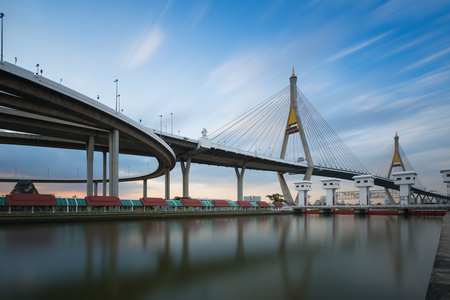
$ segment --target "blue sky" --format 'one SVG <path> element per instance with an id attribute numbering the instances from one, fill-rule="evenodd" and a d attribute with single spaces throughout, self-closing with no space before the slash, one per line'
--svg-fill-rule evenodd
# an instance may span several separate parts
<path id="1" fill-rule="evenodd" d="M 0 9 L 4 14 L 4 59 L 21 67 L 34 71 L 38 62 L 44 76 L 93 98 L 99 96 L 102 103 L 115 108 L 115 78 L 119 79 L 119 91 L 123 113 L 151 128 L 160 129 L 159 115 L 163 115 L 163 129 L 170 131 L 170 114 L 173 113 L 173 131 L 187 137 L 198 138 L 204 126 L 211 132 L 286 87 L 294 65 L 298 79 L 298 87 L 365 166 L 393 143 L 395 132 L 399 134 L 402 147 L 426 187 L 446 193 L 439 170 L 450 166 L 450 25 L 450 1 L 244 1 L 21 1 L 3 0 Z M 84 152 L 0 145 L 0 176 L 33 176 L 75 177 L 86 171 Z M 236 198 L 234 169 L 202 166 L 193 166 L 191 172 L 191 197 Z M 247 171 L 244 180 L 244 195 L 263 195 L 280 192 L 276 173 Z M 153 161 L 147 158 L 120 157 L 121 174 L 144 172 Z M 85 194 L 84 185 L 56 186 L 39 184 L 39 191 L 68 196 Z M 141 182 L 120 185 L 120 197 L 141 197 Z M 172 173 L 171 196 L 181 195 L 181 172 L 178 164 Z M 149 195 L 163 197 L 163 178 L 149 181 Z M 13 184 L 0 184 L 1 194 L 8 193 Z M 313 193 L 315 199 L 324 193 L 318 186 Z M 288 182 L 293 187 L 292 182 L 301 178 L 289 175 Z M 96 163 L 100 164 L 101 156 L 95 156 Z"/>

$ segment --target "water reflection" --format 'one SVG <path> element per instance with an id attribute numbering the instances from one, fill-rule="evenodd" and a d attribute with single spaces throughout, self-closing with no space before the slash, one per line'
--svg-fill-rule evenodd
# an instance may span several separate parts
<path id="1" fill-rule="evenodd" d="M 76 224 L 41 224 L 0 227 L 0 254 L 3 260 L 0 276 L 0 299 L 6 299 L 204 299 L 360 299 L 424 299 L 440 233 L 441 219 L 437 217 L 358 216 L 348 215 L 322 216 L 275 215 L 271 216 L 154 221 L 98 222 Z"/>

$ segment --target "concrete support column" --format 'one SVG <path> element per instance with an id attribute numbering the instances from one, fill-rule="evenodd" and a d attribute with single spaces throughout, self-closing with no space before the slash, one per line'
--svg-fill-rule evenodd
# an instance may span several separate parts
<path id="1" fill-rule="evenodd" d="M 180 161 L 181 169 L 182 169 L 183 183 L 183 197 L 189 197 L 189 175 L 191 163 L 191 157 L 189 157 L 186 162 L 182 161 Z"/>
<path id="2" fill-rule="evenodd" d="M 394 180 L 394 184 L 400 186 L 400 205 L 406 205 L 410 204 L 410 187 L 415 184 L 415 178 L 418 174 L 414 171 L 403 171 L 405 172 L 400 172 L 392 173 L 393 178 Z"/>
<path id="3" fill-rule="evenodd" d="M 298 206 L 307 206 L 308 204 L 308 190 L 309 192 L 312 188 L 312 182 L 308 181 L 301 181 L 293 183 L 295 184 L 295 190 L 298 191 Z"/>
<path id="4" fill-rule="evenodd" d="M 98 182 L 94 182 L 94 196 L 97 196 L 98 194 Z"/>
<path id="5" fill-rule="evenodd" d="M 284 199 L 285 200 L 288 202 L 293 202 L 293 200 L 292 196 L 290 192 L 287 184 L 284 177 L 284 173 L 278 172 L 277 173 L 277 174 L 281 188 Z"/>
<path id="6" fill-rule="evenodd" d="M 359 205 L 370 205 L 370 198 L 369 187 L 360 187 L 359 190 Z"/>
<path id="7" fill-rule="evenodd" d="M 103 196 L 106 196 L 107 194 L 107 155 L 105 151 L 103 153 Z"/>
<path id="8" fill-rule="evenodd" d="M 326 192 L 326 205 L 329 206 L 336 205 L 336 196 L 335 189 L 327 189 Z"/>
<path id="9" fill-rule="evenodd" d="M 326 191 L 326 205 L 329 206 L 336 205 L 336 190 L 340 188 L 340 181 L 341 180 L 332 178 L 333 179 L 327 179 L 321 180 L 322 182 L 322 186 Z"/>
<path id="10" fill-rule="evenodd" d="M 147 179 L 144 179 L 143 182 L 143 197 L 146 198 L 147 196 Z"/>
<path id="11" fill-rule="evenodd" d="M 87 144 L 87 149 L 86 153 L 87 159 L 87 182 L 86 195 L 88 196 L 92 196 L 93 194 L 93 170 L 94 150 L 94 146 L 95 138 L 92 136 L 90 136 L 88 141 Z"/>
<path id="12" fill-rule="evenodd" d="M 235 171 L 237 178 L 237 201 L 242 201 L 243 199 L 243 179 L 246 166 L 246 164 L 244 163 L 240 172 L 238 167 L 235 167 Z"/>
<path id="13" fill-rule="evenodd" d="M 165 170 L 165 200 L 169 200 L 170 198 L 170 170 L 171 169 L 167 168 Z"/>
<path id="14" fill-rule="evenodd" d="M 119 191 L 119 174 L 118 176 L 119 170 L 119 132 L 117 129 L 113 129 L 109 135 L 109 169 L 109 188 L 110 196 L 118 197 Z"/>
<path id="15" fill-rule="evenodd" d="M 354 176 L 353 178 L 355 182 L 355 187 L 359 187 L 359 205 L 370 205 L 370 196 L 369 189 L 374 186 L 374 177 L 371 175 L 361 175 L 359 176 Z"/>
<path id="16" fill-rule="evenodd" d="M 109 152 L 108 156 L 109 162 L 108 161 L 109 166 L 108 171 L 109 169 L 108 185 L 109 183 L 109 196 L 112 196 L 113 194 L 112 182 L 113 178 L 113 166 L 112 168 L 113 161 L 112 156 L 113 158 L 113 152 L 112 154 L 113 149 L 112 136 L 113 136 L 111 131 L 109 134 Z"/>

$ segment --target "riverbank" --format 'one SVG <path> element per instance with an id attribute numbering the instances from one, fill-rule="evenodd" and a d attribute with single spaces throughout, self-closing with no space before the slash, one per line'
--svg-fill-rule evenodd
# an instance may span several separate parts
<path id="1" fill-rule="evenodd" d="M 442 221 L 442 225 L 440 239 L 436 254 L 432 272 L 430 278 L 429 284 L 427 292 L 426 299 L 450 299 L 450 215 L 448 212 L 444 217 Z"/>
<path id="2" fill-rule="evenodd" d="M 0 215 L 0 224 L 34 223 L 51 222 L 74 222 L 93 221 L 116 220 L 129 220 L 152 219 L 186 218 L 199 218 L 245 216 L 252 216 L 286 214 L 290 214 L 293 212 L 289 210 L 275 210 L 273 211 L 228 211 L 194 212 L 186 212 L 182 211 L 176 212 L 159 212 L 137 213 L 86 213 L 64 214 L 36 214 L 16 215 L 12 214 L 4 215 Z"/>

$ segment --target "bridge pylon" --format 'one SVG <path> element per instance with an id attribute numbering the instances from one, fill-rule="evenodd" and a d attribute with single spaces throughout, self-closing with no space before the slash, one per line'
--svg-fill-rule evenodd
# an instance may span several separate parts
<path id="1" fill-rule="evenodd" d="M 396 134 L 394 138 L 394 153 L 387 177 L 389 179 L 392 174 L 392 172 L 394 168 L 402 167 L 402 171 L 406 171 L 399 149 L 399 137 L 396 131 Z M 386 193 L 389 199 L 391 205 L 397 204 L 396 203 L 387 187 L 385 189 Z"/>
<path id="2" fill-rule="evenodd" d="M 294 66 L 292 69 L 292 74 L 290 78 L 290 105 L 289 112 L 287 118 L 287 123 L 285 128 L 284 135 L 283 143 L 281 148 L 280 157 L 281 159 L 285 159 L 288 142 L 290 136 L 296 133 L 298 133 L 300 136 L 307 164 L 307 170 L 305 173 L 303 180 L 309 181 L 311 177 L 314 167 L 310 151 L 298 109 L 297 98 L 298 98 L 297 91 L 297 76 L 295 75 Z M 283 173 L 278 173 L 279 180 L 282 190 L 285 201 L 286 200 L 290 202 L 294 201 L 288 189 L 286 188 L 287 186 L 286 182 L 284 178 Z"/>

